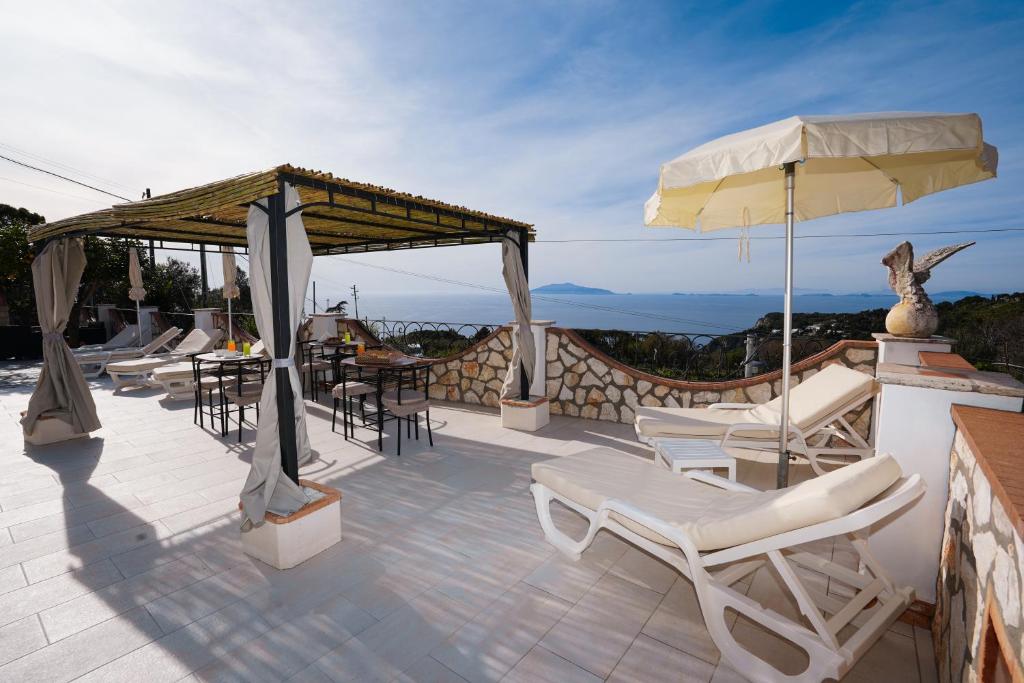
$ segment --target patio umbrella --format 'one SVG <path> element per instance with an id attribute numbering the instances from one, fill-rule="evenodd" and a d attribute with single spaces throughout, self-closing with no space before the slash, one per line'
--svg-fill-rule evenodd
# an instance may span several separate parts
<path id="1" fill-rule="evenodd" d="M 228 338 L 233 338 L 232 315 L 232 299 L 240 296 L 240 290 L 236 283 L 236 261 L 233 247 L 222 247 L 222 266 L 224 279 L 223 296 L 227 300 L 228 312 Z"/>
<path id="2" fill-rule="evenodd" d="M 35 258 L 31 267 L 35 292 L 37 312 L 42 334 L 43 365 L 25 415 L 21 421 L 25 434 L 31 434 L 37 420 L 45 413 L 65 421 L 79 433 L 88 433 L 101 427 L 90 391 L 81 370 L 63 336 L 86 263 L 83 239 L 73 238 L 53 241 L 47 244 Z"/>
<path id="3" fill-rule="evenodd" d="M 256 324 L 266 350 L 274 360 L 275 370 L 267 375 L 260 400 L 260 416 L 251 468 L 241 495 L 245 528 L 263 523 L 266 511 L 286 516 L 300 509 L 306 502 L 306 497 L 299 485 L 283 474 L 278 419 L 277 391 L 290 391 L 292 396 L 298 461 L 300 466 L 309 462 L 312 456 L 308 439 L 300 379 L 294 364 L 296 332 L 299 326 L 313 258 L 299 210 L 288 216 L 285 223 L 289 304 L 289 348 L 285 359 L 279 359 L 275 347 L 273 319 L 270 256 L 270 234 L 268 213 L 255 206 L 250 206 L 247 221 L 247 235 L 250 258 L 250 285 Z M 299 203 L 299 196 L 293 186 L 285 185 L 285 207 L 296 207 Z M 279 366 L 288 368 L 289 387 L 278 387 L 276 370 Z M 266 209 L 269 203 L 263 198 L 256 203 Z"/>
<path id="4" fill-rule="evenodd" d="M 778 486 L 787 484 L 789 428 L 788 422 L 791 356 L 794 222 L 836 214 L 897 206 L 898 193 L 904 205 L 929 194 L 995 177 L 998 151 L 983 141 L 981 120 L 977 114 L 875 113 L 838 116 L 797 116 L 711 141 L 661 166 L 658 189 L 645 205 L 645 223 L 649 226 L 670 226 L 709 231 L 723 228 L 786 223 L 786 258 L 781 426 L 779 437 Z"/>
<path id="5" fill-rule="evenodd" d="M 142 274 L 137 252 L 134 247 L 129 249 L 129 277 L 130 287 L 128 295 L 130 300 L 136 302 L 137 316 L 137 324 L 139 328 L 139 334 L 142 334 L 143 325 L 142 327 L 140 302 L 145 298 L 146 292 L 143 286 Z M 143 339 L 144 343 L 150 341 L 149 339 Z"/>

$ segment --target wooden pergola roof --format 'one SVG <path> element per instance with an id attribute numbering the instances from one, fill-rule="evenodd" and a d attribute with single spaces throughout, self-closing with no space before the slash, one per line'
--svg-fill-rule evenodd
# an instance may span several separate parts
<path id="1" fill-rule="evenodd" d="M 132 202 L 30 228 L 29 239 L 33 242 L 55 237 L 89 235 L 245 247 L 248 204 L 278 192 L 280 181 L 292 184 L 299 193 L 303 207 L 302 218 L 314 254 L 348 253 L 481 243 L 500 241 L 508 231 L 526 232 L 530 241 L 535 238 L 532 225 L 385 188 L 338 178 L 329 173 L 284 165 L 136 202 Z"/>

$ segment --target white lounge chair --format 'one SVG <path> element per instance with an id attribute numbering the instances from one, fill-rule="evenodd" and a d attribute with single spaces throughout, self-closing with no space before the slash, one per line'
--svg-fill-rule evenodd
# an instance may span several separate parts
<path id="1" fill-rule="evenodd" d="M 763 492 L 702 471 L 676 475 L 650 462 L 612 449 L 599 448 L 534 464 L 532 489 L 540 522 L 548 542 L 575 560 L 601 529 L 609 530 L 672 566 L 693 583 L 707 629 L 729 667 L 754 681 L 815 681 L 842 677 L 913 601 L 913 588 L 894 586 L 866 545 L 869 526 L 909 505 L 925 491 L 919 474 L 900 481 L 901 469 L 890 455 L 870 458 L 785 489 Z M 734 610 L 807 652 L 809 667 L 797 675 L 786 675 L 741 646 L 731 634 L 725 610 Z M 811 627 L 766 608 L 731 586 L 768 563 L 772 563 Z M 849 534 L 863 568 L 857 572 L 807 552 L 792 552 L 793 546 Z M 793 564 L 819 572 L 853 589 L 853 597 L 845 602 L 834 597 L 811 593 L 793 568 Z M 589 519 L 589 528 L 582 540 L 575 541 L 555 528 L 550 512 L 550 500 L 557 500 Z"/>
<path id="2" fill-rule="evenodd" d="M 874 446 L 851 426 L 844 416 L 872 399 L 878 393 L 878 384 L 871 375 L 833 363 L 792 388 L 790 395 L 790 435 L 792 452 L 806 456 L 817 475 L 824 473 L 819 458 L 826 455 L 825 463 L 844 464 L 836 456 L 856 456 L 862 459 L 874 455 Z M 781 397 L 763 404 L 735 403 L 718 403 L 705 408 L 681 408 L 637 407 L 635 417 L 635 427 L 639 440 L 649 444 L 657 437 L 687 438 L 720 440 L 720 445 L 761 450 L 774 450 L 778 448 L 778 431 L 781 424 Z M 829 446 L 833 436 L 844 443 L 838 446 Z"/>
<path id="3" fill-rule="evenodd" d="M 151 354 L 140 358 L 111 362 L 106 365 L 106 370 L 113 380 L 115 389 L 131 386 L 149 386 L 152 371 L 159 367 L 185 360 L 188 356 L 212 351 L 221 338 L 221 331 L 215 329 L 211 334 L 195 327 L 170 353 Z"/>
<path id="4" fill-rule="evenodd" d="M 152 381 L 161 385 L 167 391 L 167 397 L 173 400 L 183 400 L 195 397 L 194 372 L 191 360 L 178 360 L 178 361 L 157 367 L 152 370 Z M 265 355 L 265 347 L 263 341 L 257 341 L 251 348 L 250 352 L 253 357 Z"/>
<path id="5" fill-rule="evenodd" d="M 116 334 L 103 344 L 83 345 L 71 350 L 73 354 L 77 355 L 108 351 L 130 347 L 136 340 L 138 336 L 138 326 L 133 324 L 124 327 Z"/>
<path id="6" fill-rule="evenodd" d="M 161 349 L 168 348 L 170 343 L 183 332 L 180 328 L 172 327 L 161 334 L 148 344 L 141 347 L 127 347 L 104 351 L 75 354 L 75 358 L 86 378 L 95 378 L 103 373 L 109 363 L 157 354 Z"/>

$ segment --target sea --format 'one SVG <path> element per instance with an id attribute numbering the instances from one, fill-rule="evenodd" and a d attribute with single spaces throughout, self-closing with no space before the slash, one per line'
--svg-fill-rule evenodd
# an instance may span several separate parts
<path id="1" fill-rule="evenodd" d="M 535 293 L 532 300 L 534 320 L 554 320 L 560 326 L 576 328 L 723 334 L 748 329 L 764 314 L 783 310 L 783 296 L 767 294 L 604 294 L 600 295 L 544 294 Z M 357 312 L 362 319 L 421 321 L 494 325 L 509 322 L 514 315 L 507 295 L 484 293 L 416 293 L 388 294 L 360 293 Z M 895 295 L 879 294 L 796 294 L 793 299 L 795 312 L 841 313 L 891 307 L 899 300 Z M 961 298 L 964 293 L 932 296 L 936 302 Z M 350 315 L 355 313 L 351 301 L 347 309 Z"/>

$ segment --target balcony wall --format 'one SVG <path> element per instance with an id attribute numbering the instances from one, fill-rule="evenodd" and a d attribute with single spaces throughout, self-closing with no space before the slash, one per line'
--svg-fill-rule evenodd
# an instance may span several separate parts
<path id="1" fill-rule="evenodd" d="M 545 373 L 546 394 L 551 401 L 551 413 L 598 420 L 632 423 L 636 406 L 698 407 L 717 402 L 767 402 L 779 394 L 781 389 L 781 372 L 774 372 L 750 378 L 723 382 L 691 382 L 662 378 L 642 372 L 618 362 L 595 348 L 570 329 L 553 327 L 547 332 Z M 432 398 L 497 407 L 502 385 L 512 353 L 511 328 L 503 327 L 464 352 L 439 360 L 432 371 Z M 799 382 L 829 364 L 837 362 L 873 375 L 877 352 L 876 342 L 845 340 L 793 365 L 795 380 Z M 869 433 L 872 408 L 870 404 L 846 416 L 851 423 L 864 437 Z"/>

